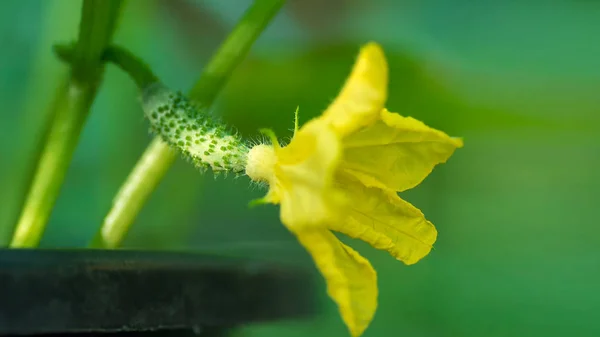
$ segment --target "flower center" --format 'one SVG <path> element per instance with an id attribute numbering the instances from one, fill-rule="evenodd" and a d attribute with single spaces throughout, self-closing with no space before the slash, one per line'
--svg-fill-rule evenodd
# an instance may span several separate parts
<path id="1" fill-rule="evenodd" d="M 274 177 L 274 170 L 277 160 L 274 148 L 270 145 L 261 144 L 251 148 L 247 156 L 246 173 L 252 180 L 259 182 L 261 181 L 266 182 L 271 182 Z"/>

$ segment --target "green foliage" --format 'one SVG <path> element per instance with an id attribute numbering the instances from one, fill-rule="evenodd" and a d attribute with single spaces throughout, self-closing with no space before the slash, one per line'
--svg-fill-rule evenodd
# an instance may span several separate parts
<path id="1" fill-rule="evenodd" d="M 300 116 L 303 122 L 318 115 L 325 109 L 341 86 L 358 50 L 355 44 L 332 44 L 325 46 L 319 46 L 303 51 L 275 64 L 259 60 L 246 63 L 232 76 L 231 82 L 224 94 L 221 107 L 224 118 L 239 129 L 244 134 L 255 134 L 258 129 L 267 126 L 274 127 L 278 134 L 288 134 L 292 124 L 294 111 L 298 104 L 301 109 Z M 565 125 L 556 123 L 545 117 L 529 117 L 519 113 L 475 105 L 462 98 L 459 93 L 453 91 L 451 85 L 443 82 L 444 78 L 429 70 L 417 57 L 407 53 L 386 51 L 390 72 L 389 97 L 387 107 L 391 111 L 414 117 L 433 127 L 444 130 L 450 134 L 463 134 L 475 130 L 496 130 L 510 128 L 519 129 L 533 127 L 542 130 L 554 127 L 565 129 Z M 248 119 L 241 111 L 262 111 Z"/>

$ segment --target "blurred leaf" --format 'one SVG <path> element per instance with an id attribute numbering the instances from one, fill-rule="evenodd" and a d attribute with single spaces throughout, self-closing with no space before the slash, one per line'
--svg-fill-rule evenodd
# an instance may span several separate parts
<path id="1" fill-rule="evenodd" d="M 290 0 L 286 10 L 290 15 L 300 23 L 302 30 L 311 34 L 311 38 L 316 39 L 331 35 L 338 30 L 343 29 L 341 25 L 345 19 L 348 19 L 356 6 L 362 4 L 358 0 L 331 0 L 327 1 L 313 0 Z"/>
<path id="2" fill-rule="evenodd" d="M 321 113 L 337 94 L 349 72 L 358 50 L 358 45 L 334 45 L 313 47 L 305 53 L 286 58 L 282 61 L 254 59 L 245 63 L 233 77 L 225 92 L 221 101 L 222 115 L 244 134 L 255 134 L 259 128 L 266 127 L 274 128 L 278 135 L 289 135 L 289 131 L 293 126 L 293 113 L 296 106 L 300 105 L 300 117 L 303 122 Z M 452 92 L 439 77 L 413 56 L 401 53 L 386 51 L 391 75 L 387 108 L 400 114 L 412 116 L 423 121 L 433 127 L 441 129 L 453 135 L 460 135 L 472 130 L 493 130 L 520 127 L 534 127 L 547 128 L 556 126 L 549 120 L 473 105 Z"/>
<path id="3" fill-rule="evenodd" d="M 222 40 L 227 37 L 228 29 L 219 18 L 212 14 L 207 7 L 202 1 L 172 0 L 158 0 L 157 3 L 162 20 L 168 20 L 170 25 L 177 31 L 176 38 L 180 40 L 178 44 L 182 46 L 185 51 L 186 56 L 197 60 L 198 58 L 207 59 L 210 57 L 210 52 L 218 47 Z"/>

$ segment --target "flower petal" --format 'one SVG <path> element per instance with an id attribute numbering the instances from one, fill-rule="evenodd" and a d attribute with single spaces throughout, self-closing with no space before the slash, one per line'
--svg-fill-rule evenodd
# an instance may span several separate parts
<path id="1" fill-rule="evenodd" d="M 341 169 L 357 178 L 365 185 L 398 191 L 403 191 L 411 188 L 421 183 L 437 164 L 446 162 L 456 149 L 462 147 L 462 140 L 450 137 L 444 133 L 429 127 L 417 120 L 410 117 L 404 117 L 398 114 L 383 109 L 381 113 L 381 120 L 370 126 L 344 139 L 344 160 Z"/>
<path id="2" fill-rule="evenodd" d="M 329 230 L 309 230 L 296 233 L 298 239 L 311 255 L 317 267 L 325 279 L 329 296 L 336 302 L 342 318 L 352 336 L 360 336 L 368 326 L 372 320 L 376 310 L 378 293 L 376 272 L 368 261 L 358 253 L 338 240 Z"/>
<path id="3" fill-rule="evenodd" d="M 396 192 L 374 188 L 370 188 L 349 177 L 338 177 L 339 188 L 343 190 L 352 201 L 347 213 L 347 217 L 344 222 L 338 222 L 330 224 L 330 229 L 364 241 L 368 243 L 375 248 L 388 251 L 392 256 L 408 265 L 416 263 L 430 252 L 437 237 L 437 232 L 434 226 L 426 220 L 422 212 L 409 203 L 401 199 Z"/>
<path id="4" fill-rule="evenodd" d="M 323 226 L 328 222 L 337 220 L 340 214 L 339 209 L 343 203 L 342 195 L 333 188 L 333 177 L 341 156 L 341 145 L 339 139 L 328 125 L 317 120 L 313 120 L 301 128 L 287 147 L 276 149 L 277 161 L 275 168 L 276 185 L 275 189 L 281 202 L 281 221 L 291 229 L 296 230 L 307 227 Z"/>
<path id="5" fill-rule="evenodd" d="M 374 122 L 379 117 L 379 113 L 384 106 L 387 98 L 388 74 L 387 62 L 380 46 L 375 43 L 369 43 L 362 47 L 351 73 L 339 94 L 323 114 L 322 118 L 333 126 L 340 135 L 344 136 Z"/>

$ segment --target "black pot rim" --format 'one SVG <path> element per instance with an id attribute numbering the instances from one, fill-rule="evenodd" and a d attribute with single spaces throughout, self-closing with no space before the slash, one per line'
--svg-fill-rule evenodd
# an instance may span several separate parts
<path id="1" fill-rule="evenodd" d="M 138 331 L 174 328 L 192 328 L 204 326 L 232 326 L 285 319 L 310 317 L 317 311 L 313 272 L 304 268 L 276 263 L 208 254 L 156 251 L 83 249 L 0 249 L 0 335 L 108 331 Z"/>

